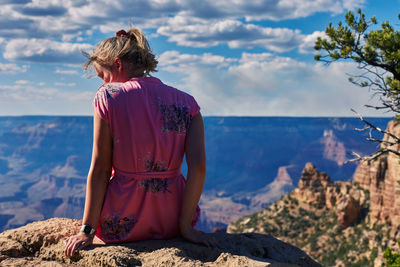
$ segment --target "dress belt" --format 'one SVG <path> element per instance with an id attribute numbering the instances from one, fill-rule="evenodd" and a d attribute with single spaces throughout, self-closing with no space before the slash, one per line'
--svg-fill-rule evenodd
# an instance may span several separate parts
<path id="1" fill-rule="evenodd" d="M 113 175 L 111 176 L 124 176 L 130 178 L 139 179 L 137 180 L 156 178 L 174 178 L 180 175 L 181 175 L 181 173 L 180 169 L 170 170 L 166 171 L 152 172 L 127 172 L 118 170 L 114 168 L 113 171 Z"/>

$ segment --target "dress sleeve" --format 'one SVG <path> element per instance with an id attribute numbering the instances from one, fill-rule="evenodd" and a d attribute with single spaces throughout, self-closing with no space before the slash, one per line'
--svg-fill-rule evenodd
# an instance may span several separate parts
<path id="1" fill-rule="evenodd" d="M 190 113 L 192 117 L 193 117 L 199 113 L 200 111 L 200 107 L 194 98 L 194 97 L 191 96 Z"/>
<path id="2" fill-rule="evenodd" d="M 103 86 L 101 86 L 96 93 L 93 102 L 94 109 L 100 117 L 102 119 L 108 123 L 109 123 L 109 113 L 108 96 L 106 88 Z"/>

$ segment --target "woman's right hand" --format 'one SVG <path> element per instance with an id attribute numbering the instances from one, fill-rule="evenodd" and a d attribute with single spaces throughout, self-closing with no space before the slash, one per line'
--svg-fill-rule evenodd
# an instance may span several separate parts
<path id="1" fill-rule="evenodd" d="M 83 248 L 92 244 L 94 236 L 89 236 L 84 233 L 85 232 L 80 232 L 77 234 L 69 237 L 64 241 L 65 249 L 64 247 L 65 257 L 69 257 L 73 256 L 76 252 Z"/>
<path id="2" fill-rule="evenodd" d="M 189 226 L 182 229 L 181 230 L 181 235 L 187 240 L 194 243 L 197 243 L 205 245 L 208 247 L 219 247 L 218 243 L 215 238 L 211 236 L 211 235 L 195 229 L 193 227 Z"/>

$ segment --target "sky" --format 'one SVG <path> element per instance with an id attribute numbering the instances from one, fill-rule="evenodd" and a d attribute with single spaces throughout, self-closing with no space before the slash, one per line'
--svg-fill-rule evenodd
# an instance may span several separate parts
<path id="1" fill-rule="evenodd" d="M 316 38 L 323 35 L 329 21 L 336 25 L 340 21 L 344 21 L 344 15 L 349 10 L 355 11 L 360 7 L 368 18 L 375 15 L 379 23 L 389 20 L 394 27 L 399 27 L 400 0 L 233 0 L 229 1 L 221 0 L 0 0 L 0 116 L 19 115 L 93 115 L 92 100 L 102 81 L 92 73 L 85 72 L 82 67 L 86 60 L 81 51 L 91 52 L 96 44 L 102 40 L 114 36 L 116 31 L 123 29 L 127 30 L 131 24 L 142 29 L 159 61 L 158 70 L 153 76 L 160 78 L 163 82 L 193 95 L 199 104 L 203 115 L 208 116 L 354 116 L 353 109 L 365 116 L 392 116 L 392 114 L 365 108 L 365 104 L 377 104 L 379 100 L 368 89 L 355 86 L 348 81 L 348 74 L 357 73 L 356 65 L 351 62 L 342 61 L 327 65 L 315 61 L 313 48 Z"/>

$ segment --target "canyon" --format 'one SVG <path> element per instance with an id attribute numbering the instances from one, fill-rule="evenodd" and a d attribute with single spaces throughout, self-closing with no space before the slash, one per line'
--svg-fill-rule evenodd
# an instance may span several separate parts
<path id="1" fill-rule="evenodd" d="M 262 210 L 239 219 L 228 226 L 228 233 L 259 233 L 270 234 L 279 239 L 297 246 L 305 251 L 324 266 L 380 266 L 384 264 L 383 253 L 388 248 L 396 252 L 400 252 L 397 242 L 400 238 L 399 206 L 400 202 L 400 157 L 394 153 L 388 152 L 373 160 L 361 162 L 354 175 L 354 180 L 346 181 L 332 181 L 328 174 L 317 169 L 313 163 L 306 163 L 296 188 L 288 194 Z M 400 145 L 391 143 L 394 139 L 386 134 L 381 145 L 381 150 L 389 147 L 393 151 L 400 151 Z M 392 121 L 387 124 L 386 131 L 396 136 L 400 136 L 400 122 Z"/>
<path id="2" fill-rule="evenodd" d="M 353 130 L 362 127 L 362 122 L 355 118 L 302 118 L 280 117 L 204 117 L 205 124 L 207 163 L 207 178 L 200 204 L 203 213 L 197 227 L 203 230 L 224 229 L 231 222 L 261 209 L 294 189 L 300 178 L 302 169 L 306 162 L 311 161 L 319 168 L 329 173 L 333 180 L 350 180 L 357 167 L 357 163 L 343 163 L 349 159 L 352 151 L 362 154 L 372 153 L 377 147 L 365 140 L 366 135 Z M 0 230 L 15 228 L 30 222 L 56 217 L 81 218 L 83 211 L 86 177 L 90 165 L 92 137 L 92 117 L 75 117 L 27 116 L 25 117 L 0 117 Z M 371 122 L 383 128 L 389 120 L 388 118 L 371 118 Z M 186 174 L 185 163 L 182 168 L 182 174 Z"/>

